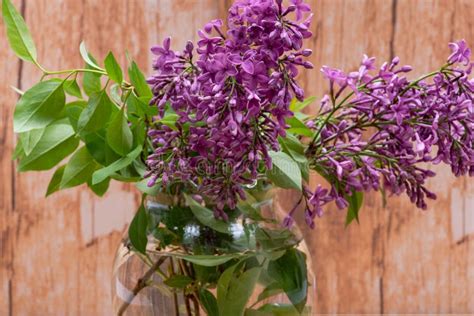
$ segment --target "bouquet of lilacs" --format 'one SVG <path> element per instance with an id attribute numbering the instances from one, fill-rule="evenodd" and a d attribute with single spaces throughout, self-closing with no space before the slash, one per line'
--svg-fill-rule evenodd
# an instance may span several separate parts
<path id="1" fill-rule="evenodd" d="M 474 82 L 469 76 L 472 68 L 469 49 L 464 41 L 449 44 L 452 52 L 441 68 L 418 79 L 408 79 L 411 66 L 400 66 L 398 57 L 376 68 L 374 58 L 364 57 L 358 70 L 350 73 L 324 66 L 321 71 L 329 84 L 327 95 L 322 98 L 316 116 L 301 112 L 316 99 L 306 98 L 297 80 L 299 72 L 314 68 L 308 59 L 312 51 L 303 47 L 304 40 L 311 37 L 311 9 L 303 0 L 237 0 L 230 8 L 227 21 L 213 20 L 200 29 L 198 43 L 187 42 L 183 51 L 172 50 L 170 37 L 160 46 L 152 47 L 154 74 L 147 79 L 132 60 L 128 69 L 128 82 L 113 54 L 109 53 L 101 66 L 81 43 L 80 52 L 86 64 L 83 68 L 54 71 L 46 70 L 37 59 L 35 46 L 22 17 L 8 0 L 2 0 L 2 11 L 10 44 L 19 57 L 36 65 L 43 73 L 40 82 L 21 94 L 14 115 L 14 127 L 19 136 L 14 156 L 19 160 L 19 171 L 56 169 L 47 190 L 47 196 L 59 190 L 86 184 L 100 197 L 107 191 L 110 180 L 134 182 L 143 194 L 143 201 L 132 222 L 117 258 L 116 287 L 121 289 L 114 299 L 115 313 L 140 312 L 134 305 L 147 289 L 155 289 L 149 300 L 158 295 L 169 298 L 169 306 L 161 310 L 163 314 L 262 315 L 310 313 L 312 281 L 301 239 L 293 227 L 295 212 L 303 208 L 306 222 L 312 229 L 327 204 L 333 202 L 341 209 L 347 209 L 347 224 L 358 219 L 364 192 L 373 190 L 398 195 L 405 193 L 418 208 L 427 209 L 426 199 L 437 198 L 426 186 L 426 179 L 435 175 L 426 164 L 449 163 L 455 176 L 474 175 L 474 107 L 472 101 Z M 298 201 L 280 218 L 268 206 L 273 188 L 292 189 Z M 133 260 L 139 260 L 145 268 L 143 275 L 127 284 L 121 279 Z M 310 188 L 310 171 L 318 172 L 327 182 Z"/>

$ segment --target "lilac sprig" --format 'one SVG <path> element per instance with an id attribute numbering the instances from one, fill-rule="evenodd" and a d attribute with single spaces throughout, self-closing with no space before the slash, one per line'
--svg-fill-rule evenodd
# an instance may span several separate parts
<path id="1" fill-rule="evenodd" d="M 235 208 L 238 198 L 245 198 L 244 187 L 253 185 L 259 176 L 259 168 L 263 165 L 270 170 L 272 166 L 269 150 L 279 151 L 278 136 L 285 136 L 287 126 L 284 120 L 294 114 L 288 109 L 292 98 L 304 99 L 304 92 L 295 79 L 301 67 L 309 69 L 314 66 L 304 59 L 310 55 L 312 51 L 302 48 L 303 40 L 312 36 L 309 30 L 311 15 L 304 17 L 311 9 L 301 0 L 292 0 L 289 6 L 285 7 L 280 0 L 241 0 L 235 2 L 230 9 L 227 21 L 228 31 L 224 32 L 222 20 L 213 20 L 198 32 L 200 39 L 195 50 L 193 43 L 188 42 L 183 52 L 171 51 L 169 38 L 164 41 L 162 46 L 153 47 L 152 51 L 157 57 L 153 65 L 156 72 L 148 81 L 152 88 L 154 96 L 151 103 L 159 108 L 160 116 L 155 119 L 155 128 L 149 132 L 155 151 L 148 159 L 150 187 L 159 181 L 165 186 L 180 185 L 215 202 L 215 216 L 226 218 L 224 207 Z M 162 122 L 168 117 L 176 117 L 176 123 L 171 128 Z"/>
<path id="2" fill-rule="evenodd" d="M 323 66 L 322 71 L 330 86 L 329 94 L 323 98 L 319 114 L 314 121 L 315 137 L 311 142 L 306 153 L 312 169 L 316 170 L 330 182 L 330 191 L 319 187 L 313 193 L 307 189 L 302 193 L 306 201 L 306 222 L 314 227 L 314 218 L 323 214 L 322 207 L 333 200 L 341 210 L 349 206 L 349 200 L 356 192 L 386 190 L 392 194 L 398 195 L 405 193 L 416 206 L 422 209 L 427 209 L 426 198 L 434 200 L 437 196 L 426 187 L 426 180 L 436 174 L 427 168 L 429 164 L 445 163 L 450 166 L 454 176 L 474 175 L 474 115 L 473 98 L 474 80 L 469 78 L 472 68 L 470 50 L 463 39 L 462 41 L 450 44 L 452 53 L 443 67 L 416 80 L 409 80 L 405 75 L 411 71 L 411 66 L 398 67 L 399 59 L 395 58 L 389 63 L 384 63 L 377 72 L 374 65 L 375 59 L 365 56 L 358 71 L 349 73 Z"/>

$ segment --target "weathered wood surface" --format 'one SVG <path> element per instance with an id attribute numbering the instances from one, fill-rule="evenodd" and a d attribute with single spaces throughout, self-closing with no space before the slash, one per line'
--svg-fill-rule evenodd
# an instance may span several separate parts
<path id="1" fill-rule="evenodd" d="M 429 184 L 438 193 L 439 199 L 424 212 L 415 209 L 404 197 L 391 199 L 386 209 L 382 208 L 381 198 L 374 194 L 366 198 L 360 224 L 344 229 L 344 214 L 330 208 L 318 222 L 316 231 L 304 231 L 313 254 L 318 282 L 317 311 L 323 313 L 401 313 L 405 312 L 474 313 L 474 182 L 468 178 L 454 179 L 447 168 L 435 167 L 440 175 Z M 9 85 L 28 88 L 40 75 L 31 65 L 18 61 L 7 47 L 3 27 L 0 23 L 0 171 L 0 315 L 110 315 L 110 284 L 113 253 L 127 223 L 131 218 L 139 197 L 130 186 L 116 184 L 103 200 L 95 198 L 85 189 L 75 189 L 58 193 L 47 199 L 42 198 L 51 173 L 17 174 L 10 158 L 14 142 L 11 119 L 16 96 Z M 325 87 L 318 69 L 323 64 L 349 69 L 355 68 L 364 52 L 378 57 L 380 62 L 396 55 L 416 68 L 416 76 L 441 64 L 447 56 L 446 42 L 462 38 L 474 44 L 474 0 L 311 0 L 316 15 L 313 30 L 315 35 L 310 44 L 315 53 L 312 58 L 316 69 L 304 75 L 305 86 L 310 94 L 321 96 Z M 187 38 L 196 39 L 195 29 L 210 19 L 223 16 L 232 0 L 83 0 L 16 0 L 15 4 L 22 9 L 38 47 L 39 58 L 50 70 L 81 65 L 77 47 L 83 39 L 97 56 L 105 56 L 110 48 L 118 55 L 126 50 L 146 69 L 150 70 L 149 46 L 161 41 L 166 34 L 173 34 L 173 47 L 181 47 Z M 285 193 L 281 202 L 292 199 L 291 193 Z M 119 58 L 125 64 L 125 54 Z M 319 180 L 314 176 L 313 185 Z"/>

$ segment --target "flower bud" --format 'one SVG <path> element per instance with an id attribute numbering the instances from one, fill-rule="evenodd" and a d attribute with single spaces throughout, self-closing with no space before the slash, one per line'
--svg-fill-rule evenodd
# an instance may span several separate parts
<path id="1" fill-rule="evenodd" d="M 408 72 L 412 71 L 413 68 L 409 65 L 403 65 L 405 66 L 401 67 L 400 71 L 403 72 Z"/>

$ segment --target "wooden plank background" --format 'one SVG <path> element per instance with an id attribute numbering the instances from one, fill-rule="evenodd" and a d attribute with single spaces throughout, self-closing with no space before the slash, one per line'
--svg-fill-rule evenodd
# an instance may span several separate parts
<path id="1" fill-rule="evenodd" d="M 439 175 L 429 183 L 439 197 L 426 212 L 415 210 L 405 197 L 390 199 L 388 206 L 382 209 L 381 197 L 374 194 L 366 198 L 360 224 L 344 228 L 344 214 L 331 208 L 319 222 L 315 231 L 304 230 L 313 255 L 318 283 L 317 310 L 321 313 L 402 313 L 406 312 L 457 313 L 474 312 L 474 184 L 470 178 L 454 179 L 447 168 L 435 167 Z M 0 24 L 0 230 L 0 315 L 111 315 L 110 284 L 113 254 L 138 201 L 137 193 L 128 185 L 114 184 L 111 192 L 102 199 L 96 198 L 83 188 L 61 192 L 47 199 L 43 198 L 51 173 L 17 174 L 10 158 L 14 142 L 11 118 L 16 97 L 9 85 L 27 89 L 38 79 L 39 73 L 31 65 L 18 61 L 7 47 L 3 24 Z M 319 69 L 323 64 L 350 69 L 356 68 L 364 52 L 379 57 L 379 63 L 398 54 L 403 62 L 414 66 L 418 75 L 442 64 L 448 55 L 447 42 L 462 38 L 474 45 L 474 0 L 311 0 L 315 12 L 314 37 L 308 45 L 315 51 L 312 60 L 317 67 L 302 78 L 310 95 L 321 96 L 325 88 Z M 81 66 L 78 50 L 79 43 L 84 39 L 94 55 L 103 57 L 112 49 L 125 65 L 125 49 L 145 69 L 151 70 L 150 45 L 161 42 L 168 33 L 173 35 L 173 48 L 181 47 L 188 38 L 196 39 L 196 29 L 212 18 L 224 17 L 231 0 L 15 0 L 16 6 L 21 9 L 37 43 L 39 59 L 49 70 Z M 285 193 L 280 199 L 284 205 L 292 199 L 291 193 Z"/>

